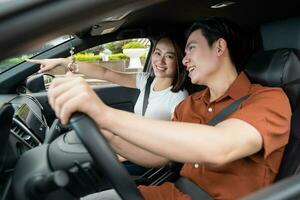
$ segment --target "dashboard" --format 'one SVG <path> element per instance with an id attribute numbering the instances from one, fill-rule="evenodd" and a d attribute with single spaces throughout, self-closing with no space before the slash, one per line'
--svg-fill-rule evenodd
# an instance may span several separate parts
<path id="1" fill-rule="evenodd" d="M 18 95 L 0 95 L 0 166 L 0 199 L 5 199 L 8 195 L 10 185 L 17 161 L 19 160 L 22 154 L 42 144 L 46 135 L 49 130 L 46 120 L 43 113 L 43 108 L 36 98 L 30 95 L 24 94 L 20 94 Z"/>
<path id="2" fill-rule="evenodd" d="M 20 139 L 23 144 L 28 146 L 32 148 L 41 144 L 45 137 L 48 127 L 47 123 L 43 114 L 43 108 L 39 102 L 33 96 L 27 95 L 20 95 L 9 101 L 13 106 L 15 110 L 11 131 L 11 133 Z"/>
<path id="3" fill-rule="evenodd" d="M 37 146 L 41 145 L 49 128 L 43 114 L 43 108 L 36 98 L 26 94 L 21 95 L 1 96 L 0 97 L 1 104 L 6 103 L 10 103 L 14 110 L 13 118 L 10 127 L 10 131 L 8 141 L 0 141 L 0 145 L 8 145 L 8 152 L 14 152 L 7 155 L 11 158 L 8 158 L 9 162 L 14 162 L 14 160 L 18 159 L 22 153 Z"/>
<path id="4" fill-rule="evenodd" d="M 15 114 L 14 119 L 13 119 L 15 123 L 26 126 L 29 130 L 29 134 L 37 140 L 42 141 L 44 140 L 47 128 L 48 127 L 46 121 L 45 121 L 41 111 L 42 108 L 36 100 L 35 102 L 33 97 L 30 97 L 30 101 L 26 103 L 19 104 L 15 104 L 17 108 Z"/>

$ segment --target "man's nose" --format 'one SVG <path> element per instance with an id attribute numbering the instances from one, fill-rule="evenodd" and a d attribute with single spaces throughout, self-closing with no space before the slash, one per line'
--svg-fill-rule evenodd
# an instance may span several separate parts
<path id="1" fill-rule="evenodd" d="M 185 67 L 186 65 L 187 67 L 187 65 L 189 61 L 188 56 L 187 58 L 187 54 L 183 57 L 182 62 Z"/>

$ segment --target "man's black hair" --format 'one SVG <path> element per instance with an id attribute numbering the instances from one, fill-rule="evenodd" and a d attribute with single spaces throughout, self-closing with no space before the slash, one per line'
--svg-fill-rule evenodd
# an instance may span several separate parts
<path id="1" fill-rule="evenodd" d="M 186 33 L 186 38 L 188 38 L 191 33 L 199 29 L 207 41 L 209 46 L 211 47 L 213 43 L 220 38 L 222 38 L 227 42 L 230 58 L 233 63 L 236 67 L 237 71 L 241 71 L 242 60 L 243 62 L 245 57 L 244 52 L 245 49 L 243 45 L 242 36 L 242 29 L 236 24 L 224 18 L 214 17 L 209 17 L 211 18 L 202 19 L 196 22 L 190 27 Z"/>

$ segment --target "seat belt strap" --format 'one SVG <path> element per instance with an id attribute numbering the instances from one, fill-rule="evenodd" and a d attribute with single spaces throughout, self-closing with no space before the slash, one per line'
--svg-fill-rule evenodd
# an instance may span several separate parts
<path id="1" fill-rule="evenodd" d="M 180 191 L 184 193 L 189 195 L 192 199 L 193 200 L 200 200 L 198 199 L 205 200 L 213 200 L 213 198 L 209 196 L 207 192 L 203 191 L 200 187 L 193 182 L 187 178 L 185 177 L 180 177 L 175 183 L 176 187 L 180 189 Z"/>
<path id="2" fill-rule="evenodd" d="M 146 83 L 144 96 L 143 103 L 142 116 L 144 116 L 146 111 L 146 109 L 148 105 L 149 96 L 150 92 L 150 88 L 151 84 L 153 81 L 153 77 L 149 76 L 147 80 L 147 83 Z"/>
<path id="3" fill-rule="evenodd" d="M 213 126 L 224 120 L 224 119 L 235 111 L 237 110 L 237 109 L 243 101 L 247 99 L 250 95 L 245 95 L 247 96 L 244 96 L 235 101 L 221 111 L 212 119 L 206 124 L 209 125 Z"/>

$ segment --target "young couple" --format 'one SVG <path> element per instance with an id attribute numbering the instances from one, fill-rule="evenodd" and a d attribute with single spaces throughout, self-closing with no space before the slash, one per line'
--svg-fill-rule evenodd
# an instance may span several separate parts
<path id="1" fill-rule="evenodd" d="M 192 83 L 207 86 L 205 90 L 193 94 L 185 99 L 176 107 L 172 122 L 142 117 L 131 113 L 114 109 L 104 104 L 87 83 L 81 78 L 75 77 L 69 74 L 65 78 L 55 79 L 49 87 L 48 95 L 49 101 L 57 116 L 63 123 L 67 123 L 72 113 L 78 111 L 86 114 L 93 119 L 109 142 L 116 153 L 138 164 L 149 167 L 165 165 L 170 160 L 185 163 L 180 174 L 190 180 L 215 199 L 235 199 L 264 187 L 272 183 L 278 171 L 284 148 L 288 141 L 290 125 L 291 110 L 288 99 L 280 88 L 271 88 L 251 83 L 245 74 L 239 71 L 241 55 L 241 42 L 238 27 L 222 18 L 207 18 L 194 23 L 188 31 L 184 57 L 181 61 L 185 66 Z M 173 183 L 167 182 L 159 186 L 138 186 L 145 200 L 157 200 L 174 199 L 187 200 L 192 198 L 188 195 L 181 192 Z M 239 107 L 236 111 L 215 126 L 206 125 L 215 115 L 236 100 L 246 95 L 250 95 Z M 120 199 L 113 189 L 84 197 L 84 199 Z M 156 66 L 159 71 L 163 68 Z"/>

